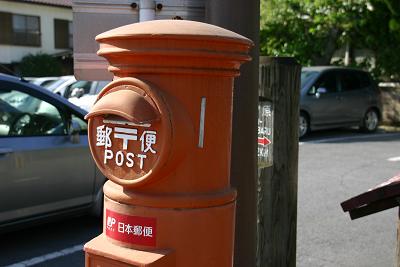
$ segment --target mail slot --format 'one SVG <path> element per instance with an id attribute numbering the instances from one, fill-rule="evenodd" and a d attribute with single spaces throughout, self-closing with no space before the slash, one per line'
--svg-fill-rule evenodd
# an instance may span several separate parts
<path id="1" fill-rule="evenodd" d="M 114 75 L 114 80 L 102 90 L 87 117 L 90 149 L 97 166 L 109 180 L 104 186 L 104 207 L 103 234 L 89 242 L 85 246 L 87 266 L 182 266 L 232 266 L 234 239 L 236 190 L 230 186 L 230 163 L 233 80 L 239 73 L 240 64 L 250 60 L 248 52 L 253 44 L 249 39 L 227 30 L 200 22 L 174 20 L 158 20 L 128 25 L 100 34 L 96 38 L 100 45 L 98 55 L 105 57 L 110 64 L 109 69 Z"/>
<path id="2" fill-rule="evenodd" d="M 167 172 L 178 159 L 183 157 L 181 151 L 186 150 L 193 138 L 193 127 L 187 115 L 179 103 L 152 85 L 135 78 L 121 78 L 112 82 L 103 89 L 92 109 L 86 117 L 89 122 L 89 139 L 90 149 L 97 165 L 107 178 L 118 184 L 129 187 L 138 186 L 164 176 Z M 173 129 L 180 129 L 179 131 Z"/>

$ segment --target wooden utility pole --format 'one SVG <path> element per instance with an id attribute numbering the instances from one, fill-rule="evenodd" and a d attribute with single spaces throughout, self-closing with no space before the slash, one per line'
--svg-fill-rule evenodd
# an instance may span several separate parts
<path id="1" fill-rule="evenodd" d="M 271 167 L 264 168 L 259 170 L 258 209 L 258 249 L 257 266 L 291 267 L 296 266 L 296 238 L 297 216 L 297 192 L 298 170 L 298 134 L 300 74 L 301 66 L 292 58 L 261 58 L 260 78 L 260 98 L 272 101 L 273 117 L 273 162 Z"/>
<path id="2" fill-rule="evenodd" d="M 259 0 L 206 0 L 206 22 L 225 28 L 238 33 L 252 40 L 256 46 L 251 49 L 252 61 L 241 66 L 241 76 L 235 79 L 234 89 L 232 133 L 231 185 L 238 190 L 236 217 L 235 249 L 234 264 L 235 267 L 255 267 L 256 255 L 256 197 L 257 193 L 256 189 L 257 175 L 257 119 L 258 111 L 257 106 L 258 102 L 259 34 L 259 29 L 260 5 Z"/>

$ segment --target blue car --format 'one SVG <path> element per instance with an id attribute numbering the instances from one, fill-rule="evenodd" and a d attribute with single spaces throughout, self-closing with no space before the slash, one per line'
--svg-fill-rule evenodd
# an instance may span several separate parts
<path id="1" fill-rule="evenodd" d="M 83 119 L 87 112 L 69 102 L 64 98 L 36 85 L 27 82 L 16 77 L 0 74 L 0 221 L 0 230 L 7 229 L 27 222 L 38 221 L 72 213 L 92 212 L 97 215 L 101 214 L 102 204 L 102 186 L 106 179 L 97 169 L 89 151 L 87 135 L 87 122 Z"/>

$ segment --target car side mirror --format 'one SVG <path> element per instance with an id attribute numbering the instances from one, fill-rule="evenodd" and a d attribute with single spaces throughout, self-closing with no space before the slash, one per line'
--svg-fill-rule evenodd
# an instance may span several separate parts
<path id="1" fill-rule="evenodd" d="M 80 136 L 81 128 L 78 122 L 77 122 L 73 120 L 70 121 L 69 134 L 71 143 L 76 144 L 80 142 Z"/>
<path id="2" fill-rule="evenodd" d="M 327 93 L 327 89 L 323 87 L 321 87 L 317 89 L 315 94 L 316 98 L 320 98 L 321 94 L 323 94 Z"/>

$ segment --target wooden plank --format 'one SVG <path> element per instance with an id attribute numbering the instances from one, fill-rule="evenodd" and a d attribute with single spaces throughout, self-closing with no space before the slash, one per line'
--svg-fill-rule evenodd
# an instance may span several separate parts
<path id="1" fill-rule="evenodd" d="M 393 177 L 387 181 L 368 191 L 350 199 L 343 202 L 341 204 L 343 211 L 349 211 L 367 204 L 380 200 L 397 196 L 400 196 L 400 175 L 398 175 Z"/>
<path id="2" fill-rule="evenodd" d="M 366 216 L 395 207 L 399 205 L 399 198 L 395 197 L 397 198 L 391 198 L 377 201 L 369 204 L 349 211 L 350 216 L 352 220 L 360 218 Z"/>

